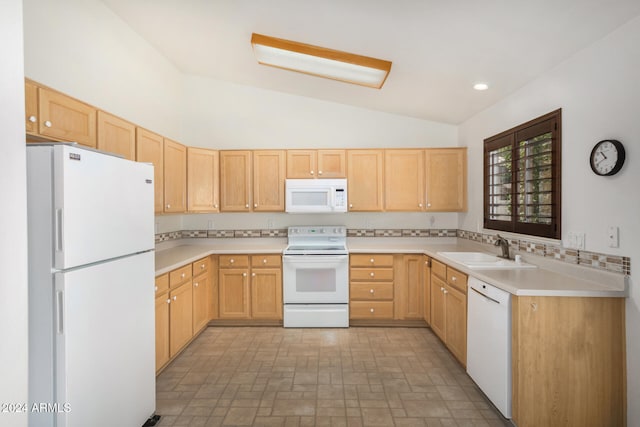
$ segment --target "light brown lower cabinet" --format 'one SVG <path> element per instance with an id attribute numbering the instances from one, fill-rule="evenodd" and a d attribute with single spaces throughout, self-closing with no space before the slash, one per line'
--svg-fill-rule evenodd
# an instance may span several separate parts
<path id="1" fill-rule="evenodd" d="M 351 254 L 350 259 L 350 300 L 349 313 L 350 319 L 391 320 L 394 316 L 394 256 L 390 254 Z"/>
<path id="2" fill-rule="evenodd" d="M 282 319 L 282 267 L 280 255 L 268 254 L 264 255 L 219 255 L 219 319 L 239 319 L 278 320 Z"/>
<path id="3" fill-rule="evenodd" d="M 192 317 L 193 309 L 193 294 L 191 280 L 170 291 L 169 296 L 170 301 L 169 318 L 170 342 L 170 356 L 172 357 L 178 353 L 183 347 L 193 336 L 193 321 Z"/>
<path id="4" fill-rule="evenodd" d="M 155 290 L 156 294 L 155 305 L 155 318 L 156 372 L 166 364 L 170 360 L 169 337 L 169 308 L 170 302 L 168 293 L 169 285 L 169 277 L 167 273 L 156 278 L 155 283 Z"/>
<path id="5" fill-rule="evenodd" d="M 432 260 L 431 269 L 431 299 L 430 303 L 431 313 L 431 321 L 430 325 L 433 331 L 442 341 L 463 366 L 466 366 L 467 312 L 467 300 L 466 290 L 467 278 L 466 274 L 460 272 L 436 260 Z"/>
<path id="6" fill-rule="evenodd" d="M 428 256 L 424 255 L 422 258 L 423 275 L 422 276 L 423 284 L 422 282 L 423 290 L 423 318 L 427 324 L 431 324 L 431 262 Z"/>
<path id="7" fill-rule="evenodd" d="M 518 427 L 565 426 L 598 427 L 626 425 L 626 407 L 625 302 L 624 298 L 552 297 L 512 296 L 512 373 L 513 381 L 512 418 Z"/>

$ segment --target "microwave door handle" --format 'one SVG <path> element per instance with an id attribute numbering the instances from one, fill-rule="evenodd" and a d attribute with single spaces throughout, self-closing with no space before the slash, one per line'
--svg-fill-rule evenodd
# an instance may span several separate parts
<path id="1" fill-rule="evenodd" d="M 330 208 L 331 210 L 335 210 L 336 198 L 336 191 L 335 187 L 330 187 Z"/>

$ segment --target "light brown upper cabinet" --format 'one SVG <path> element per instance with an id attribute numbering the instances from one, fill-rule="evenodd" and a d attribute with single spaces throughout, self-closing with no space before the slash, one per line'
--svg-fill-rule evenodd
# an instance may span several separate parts
<path id="1" fill-rule="evenodd" d="M 426 211 L 467 211 L 467 148 L 443 148 L 441 149 L 425 149 L 425 163 Z"/>
<path id="2" fill-rule="evenodd" d="M 218 151 L 200 148 L 187 147 L 187 184 L 188 194 L 187 196 L 189 212 L 219 212 L 219 156 Z"/>
<path id="3" fill-rule="evenodd" d="M 383 195 L 384 177 L 384 150 L 347 150 L 347 172 L 349 211 L 382 211 L 384 207 Z"/>
<path id="4" fill-rule="evenodd" d="M 100 150 L 116 154 L 130 160 L 135 160 L 136 156 L 136 129 L 135 125 L 120 118 L 99 110 L 97 114 L 98 123 L 97 128 L 98 132 L 97 147 Z"/>
<path id="5" fill-rule="evenodd" d="M 186 212 L 186 146 L 174 141 L 164 138 L 164 213 Z"/>
<path id="6" fill-rule="evenodd" d="M 154 165 L 154 212 L 161 213 L 164 209 L 164 178 L 163 137 L 159 135 L 139 127 L 136 130 L 136 161 L 150 163 Z"/>
<path id="7" fill-rule="evenodd" d="M 328 150 L 287 150 L 287 178 L 346 178 L 346 150 L 335 149 Z"/>
<path id="8" fill-rule="evenodd" d="M 390 211 L 422 211 L 424 208 L 424 150 L 416 149 L 394 149 L 390 150 L 385 150 L 385 210 Z"/>
<path id="9" fill-rule="evenodd" d="M 28 81 L 25 81 L 25 122 L 26 132 L 29 134 L 37 134 L 38 130 L 38 87 L 34 84 Z"/>
<path id="10" fill-rule="evenodd" d="M 286 171 L 285 164 L 285 151 L 281 150 L 258 150 L 253 152 L 253 211 L 284 211 L 285 207 L 285 175 Z"/>
<path id="11" fill-rule="evenodd" d="M 252 155 L 252 151 L 220 151 L 220 210 L 225 211 L 248 212 L 251 210 L 251 185 Z"/>
<path id="12" fill-rule="evenodd" d="M 30 135 L 34 135 L 46 140 L 77 142 L 85 146 L 96 147 L 97 134 L 96 129 L 97 109 L 75 99 L 44 87 L 38 87 L 30 82 L 25 82 L 26 93 L 27 125 L 27 131 Z M 37 102 L 37 112 L 33 104 Z"/>

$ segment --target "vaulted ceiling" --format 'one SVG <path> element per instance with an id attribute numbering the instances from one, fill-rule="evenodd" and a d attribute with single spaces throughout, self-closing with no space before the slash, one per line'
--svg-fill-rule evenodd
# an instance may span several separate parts
<path id="1" fill-rule="evenodd" d="M 103 2 L 184 73 L 370 109 L 453 124 L 458 124 L 503 98 L 634 17 L 640 14 L 640 0 L 543 0 L 527 1 L 501 0 L 379 0 L 325 0 L 321 1 L 285 0 L 103 0 Z M 259 65 L 253 55 L 250 39 L 253 32 L 392 61 L 391 72 L 382 90 L 372 89 Z M 475 91 L 472 87 L 475 82 L 486 82 L 490 88 L 485 91 Z"/>

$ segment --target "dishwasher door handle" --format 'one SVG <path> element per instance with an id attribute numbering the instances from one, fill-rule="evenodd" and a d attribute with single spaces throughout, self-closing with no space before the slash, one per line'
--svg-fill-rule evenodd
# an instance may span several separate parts
<path id="1" fill-rule="evenodd" d="M 499 303 L 501 302 L 488 296 L 484 294 L 472 287 L 469 288 L 484 298 L 488 300 L 497 304 L 501 304 Z"/>

